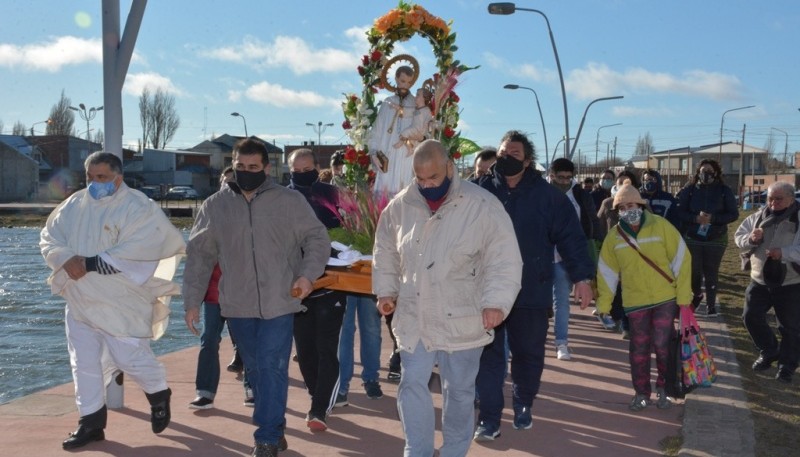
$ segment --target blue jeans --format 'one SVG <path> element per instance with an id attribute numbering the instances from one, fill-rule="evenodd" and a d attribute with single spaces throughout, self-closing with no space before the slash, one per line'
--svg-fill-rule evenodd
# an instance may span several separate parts
<path id="1" fill-rule="evenodd" d="M 439 454 L 443 457 L 465 456 L 469 448 L 474 430 L 474 413 L 475 381 L 481 359 L 482 347 L 455 351 L 427 351 L 421 341 L 416 344 L 414 352 L 403 351 L 401 355 L 402 377 L 398 388 L 397 403 L 405 438 L 404 457 L 430 457 L 434 452 L 435 411 L 430 390 L 428 384 L 435 364 L 438 364 L 442 387 L 443 404 L 442 409 L 442 427 L 443 443 Z"/>
<path id="2" fill-rule="evenodd" d="M 286 409 L 288 393 L 288 366 L 291 353 L 294 315 L 288 314 L 271 319 L 247 318 L 228 318 L 229 325 L 235 336 L 237 345 L 247 371 L 248 379 L 254 392 L 255 404 L 253 415 L 253 422 L 257 427 L 254 436 L 256 442 L 277 445 L 279 440 L 284 434 Z"/>
<path id="3" fill-rule="evenodd" d="M 221 316 L 219 303 L 203 302 L 203 311 L 204 327 L 201 335 L 195 383 L 197 395 L 213 400 L 216 394 L 220 377 L 219 349 L 225 318 Z"/>
<path id="4" fill-rule="evenodd" d="M 339 394 L 346 395 L 349 391 L 349 384 L 354 372 L 354 338 L 357 314 L 360 339 L 360 358 L 362 366 L 361 378 L 363 382 L 377 381 L 379 376 L 378 372 L 380 364 L 380 354 L 382 341 L 381 334 L 381 317 L 376 307 L 376 302 L 373 297 L 360 295 L 348 295 L 347 304 L 342 327 L 339 344 L 340 381 Z"/>
<path id="5" fill-rule="evenodd" d="M 556 345 L 568 344 L 568 327 L 570 315 L 570 292 L 572 287 L 572 283 L 566 271 L 563 266 L 562 262 L 553 263 L 553 271 L 554 275 L 553 282 L 554 327 L 554 341 Z"/>

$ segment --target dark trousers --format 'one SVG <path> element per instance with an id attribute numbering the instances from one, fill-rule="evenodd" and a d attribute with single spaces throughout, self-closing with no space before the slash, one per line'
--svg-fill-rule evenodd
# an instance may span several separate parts
<path id="1" fill-rule="evenodd" d="M 694 297 L 692 305 L 695 307 L 699 304 L 702 294 L 701 290 L 703 283 L 703 279 L 705 279 L 705 297 L 709 312 L 716 309 L 716 300 L 719 268 L 726 248 L 725 245 L 714 243 L 702 243 L 694 241 L 687 244 L 692 257 L 692 265 L 691 280 Z"/>
<path id="2" fill-rule="evenodd" d="M 401 359 L 396 337 L 392 330 L 392 324 L 394 315 L 393 313 L 385 316 L 385 320 L 387 328 L 393 344 L 393 349 L 392 354 L 389 361 L 389 373 L 401 373 Z"/>
<path id="3" fill-rule="evenodd" d="M 506 335 L 511 353 L 512 403 L 513 408 L 530 407 L 539 390 L 544 367 L 545 347 L 549 322 L 547 309 L 513 308 L 507 319 L 495 329 L 494 341 L 485 347 L 481 356 L 479 371 L 476 380 L 476 389 L 481 402 L 478 420 L 499 429 L 504 404 L 503 387 L 504 383 L 506 358 L 504 346 Z"/>
<path id="4" fill-rule="evenodd" d="M 304 299 L 303 304 L 308 310 L 294 314 L 294 339 L 297 352 L 299 367 L 307 389 L 312 398 L 310 414 L 324 419 L 333 406 L 338 389 L 339 377 L 339 364 L 338 355 L 339 337 L 346 307 L 345 294 L 338 292 L 332 292 L 321 296 Z"/>
<path id="5" fill-rule="evenodd" d="M 777 354 L 779 365 L 793 372 L 797 368 L 800 355 L 800 304 L 797 299 L 800 295 L 800 284 L 771 288 L 752 281 L 745 291 L 745 305 L 743 313 L 744 324 L 761 355 L 768 358 L 774 358 Z M 779 343 L 774 332 L 767 322 L 766 316 L 770 308 L 774 308 L 778 323 L 778 328 L 781 338 Z"/>
<path id="6" fill-rule="evenodd" d="M 618 283 L 614 298 L 612 302 L 612 305 L 610 313 L 611 317 L 616 321 L 620 323 L 622 330 L 629 330 L 629 323 L 628 318 L 625 313 L 622 302 L 622 298 L 621 283 Z"/>

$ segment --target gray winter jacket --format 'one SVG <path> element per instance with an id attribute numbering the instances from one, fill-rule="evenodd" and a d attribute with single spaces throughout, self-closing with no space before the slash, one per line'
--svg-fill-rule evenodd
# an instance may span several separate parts
<path id="1" fill-rule="evenodd" d="M 229 318 L 255 318 L 270 319 L 301 310 L 300 300 L 291 296 L 292 283 L 301 276 L 313 281 L 322 275 L 330 253 L 330 241 L 326 230 L 302 194 L 275 184 L 269 178 L 257 191 L 249 203 L 242 195 L 227 187 L 211 196 L 203 203 L 189 237 L 183 289 L 185 310 L 201 305 L 214 265 L 219 262 L 222 273 L 219 298 L 222 315 Z"/>

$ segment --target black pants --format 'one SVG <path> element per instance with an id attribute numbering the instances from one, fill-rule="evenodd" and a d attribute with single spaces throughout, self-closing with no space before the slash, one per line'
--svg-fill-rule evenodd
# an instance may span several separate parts
<path id="1" fill-rule="evenodd" d="M 699 304 L 702 294 L 703 279 L 705 279 L 705 295 L 708 311 L 716 310 L 716 300 L 719 268 L 726 248 L 726 246 L 712 242 L 702 243 L 694 241 L 687 244 L 692 257 L 692 264 L 691 281 L 694 298 L 692 304 L 695 307 Z"/>
<path id="2" fill-rule="evenodd" d="M 397 339 L 392 330 L 392 325 L 394 313 L 385 316 L 385 320 L 393 345 L 393 349 L 392 354 L 390 358 L 389 365 L 389 373 L 401 373 L 401 363 L 400 352 L 398 349 Z"/>
<path id="3" fill-rule="evenodd" d="M 296 313 L 294 320 L 294 336 L 300 370 L 307 389 L 312 398 L 311 407 L 309 413 L 323 419 L 332 408 L 338 391 L 339 375 L 338 344 L 346 305 L 344 293 L 332 292 L 318 297 L 304 299 L 303 304 L 308 311 Z"/>
<path id="4" fill-rule="evenodd" d="M 778 365 L 793 372 L 797 368 L 800 355 L 800 302 L 800 284 L 771 288 L 752 281 L 745 291 L 745 306 L 743 312 L 743 318 L 744 324 L 760 354 L 767 358 L 778 356 Z M 778 328 L 781 338 L 779 343 L 774 332 L 767 322 L 766 315 L 770 308 L 774 308 L 778 323 Z"/>

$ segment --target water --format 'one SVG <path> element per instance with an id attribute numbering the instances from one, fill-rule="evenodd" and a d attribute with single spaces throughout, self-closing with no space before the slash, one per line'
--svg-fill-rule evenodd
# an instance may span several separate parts
<path id="1" fill-rule="evenodd" d="M 52 296 L 45 280 L 51 272 L 45 264 L 38 247 L 40 228 L 0 228 L 0 404 L 37 391 L 72 381 L 64 327 L 64 301 L 60 296 Z M 172 298 L 170 322 L 167 332 L 160 340 L 151 343 L 154 352 L 159 355 L 199 344 L 199 339 L 191 334 L 186 327 L 183 318 L 183 301 L 181 295 Z M 177 272 L 176 281 L 182 282 L 183 262 Z"/>

